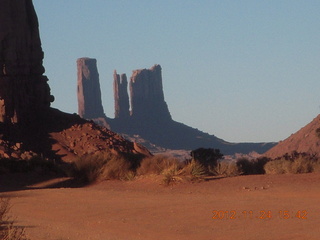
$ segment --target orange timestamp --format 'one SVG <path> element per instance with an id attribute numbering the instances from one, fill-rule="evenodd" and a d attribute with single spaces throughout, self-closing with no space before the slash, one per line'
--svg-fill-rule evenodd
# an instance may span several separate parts
<path id="1" fill-rule="evenodd" d="M 240 211 L 234 210 L 213 210 L 212 213 L 212 219 L 217 220 L 226 220 L 247 219 L 257 219 L 266 220 L 275 218 L 282 219 L 300 219 L 304 220 L 307 219 L 308 211 L 306 210 L 298 210 L 294 211 L 284 210 L 273 211 L 269 210 L 260 210 L 256 211 L 250 210 L 244 210 Z"/>

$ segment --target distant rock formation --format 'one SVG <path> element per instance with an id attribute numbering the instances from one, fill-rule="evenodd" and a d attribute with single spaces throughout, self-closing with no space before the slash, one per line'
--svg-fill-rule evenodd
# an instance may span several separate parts
<path id="1" fill-rule="evenodd" d="M 0 17 L 0 111 L 0 122 L 7 123 L 29 123 L 36 119 L 38 114 L 44 110 L 49 108 L 51 102 L 55 99 L 50 94 L 50 90 L 47 77 L 43 76 L 44 70 L 42 63 L 44 54 L 42 50 L 38 27 L 38 20 L 31 0 L 1 0 Z"/>
<path id="2" fill-rule="evenodd" d="M 207 148 L 219 148 L 223 154 L 248 153 L 255 151 L 258 153 L 263 153 L 275 145 L 274 143 L 230 143 L 218 138 L 214 136 L 172 120 L 167 104 L 164 98 L 161 69 L 161 65 L 155 65 L 149 69 L 144 69 L 134 70 L 129 82 L 130 100 L 128 96 L 127 79 L 125 74 L 119 76 L 115 70 L 114 75 L 114 84 L 115 119 L 105 118 L 90 118 L 97 123 L 103 126 L 109 125 L 112 130 L 126 136 L 127 139 L 138 141 L 145 146 L 155 150 L 157 153 L 159 149 L 186 150 L 192 150 L 200 147 Z M 129 110 L 131 106 L 131 113 Z"/>
<path id="3" fill-rule="evenodd" d="M 78 78 L 77 83 L 78 108 L 78 112 L 81 117 L 87 119 L 92 119 L 97 118 L 104 117 L 104 112 L 101 100 L 101 92 L 100 87 L 99 76 L 97 68 L 97 63 L 96 59 L 88 58 L 79 58 L 77 61 Z"/>
<path id="4" fill-rule="evenodd" d="M 149 69 L 142 69 L 133 71 L 130 81 L 130 85 L 131 115 L 133 119 L 145 121 L 171 120 L 171 116 L 164 98 L 161 69 L 161 65 L 155 65 Z"/>
<path id="5" fill-rule="evenodd" d="M 114 83 L 113 81 L 114 93 L 115 113 L 115 118 L 118 119 L 128 119 L 130 116 L 130 112 L 129 107 L 130 109 L 129 103 L 128 88 L 128 84 L 126 74 L 123 74 L 119 75 L 115 70 L 114 73 Z"/>
<path id="6" fill-rule="evenodd" d="M 314 154 L 320 157 L 320 135 L 319 137 L 320 129 L 320 114 L 315 119 L 295 133 L 290 136 L 286 139 L 280 142 L 274 147 L 265 153 L 265 156 L 269 157 L 274 158 L 282 156 L 287 153 L 290 154 L 294 151 L 300 153 L 305 152 L 310 154 Z"/>

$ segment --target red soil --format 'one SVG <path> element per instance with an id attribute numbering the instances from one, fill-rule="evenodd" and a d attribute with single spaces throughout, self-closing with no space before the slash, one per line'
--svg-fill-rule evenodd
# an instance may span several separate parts
<path id="1" fill-rule="evenodd" d="M 72 239 L 77 240 L 87 239 L 100 240 L 126 240 L 191 239 L 199 240 L 206 239 L 253 239 L 320 239 L 320 212 L 319 208 L 320 188 L 320 174 L 302 174 L 300 175 L 257 175 L 218 179 L 197 184 L 183 183 L 166 187 L 151 178 L 140 179 L 128 182 L 112 181 L 103 182 L 95 185 L 79 188 L 66 187 L 66 179 L 59 179 L 44 181 L 38 177 L 20 178 L 15 177 L 0 177 L 2 196 L 10 197 L 13 205 L 11 211 L 17 219 L 19 225 L 26 227 L 26 232 L 31 239 L 44 240 Z M 229 211 L 229 219 L 225 216 L 221 219 L 212 219 L 214 210 Z M 285 219 L 284 213 L 279 218 L 279 211 L 289 211 L 290 219 Z M 303 211 L 307 211 L 306 219 L 301 219 L 294 216 L 300 211 L 300 217 L 305 217 Z M 271 211 L 272 216 L 264 215 L 261 211 Z M 236 219 L 230 219 L 232 214 L 236 213 Z"/>

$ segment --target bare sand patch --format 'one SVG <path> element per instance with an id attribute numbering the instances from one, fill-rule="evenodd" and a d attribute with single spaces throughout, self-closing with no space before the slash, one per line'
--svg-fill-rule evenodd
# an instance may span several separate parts
<path id="1" fill-rule="evenodd" d="M 195 184 L 183 183 L 167 187 L 161 185 L 149 179 L 145 179 L 126 182 L 116 181 L 107 181 L 95 185 L 79 188 L 70 188 L 64 187 L 32 189 L 28 188 L 12 191 L 2 191 L 2 195 L 9 196 L 13 205 L 11 212 L 17 217 L 18 224 L 26 227 L 26 231 L 31 239 L 44 240 L 81 239 L 104 240 L 113 240 L 194 239 L 320 239 L 320 210 L 319 206 L 320 192 L 320 174 L 301 174 L 299 175 L 263 175 L 243 176 L 219 179 Z M 220 219 L 212 219 L 215 215 L 214 210 L 220 211 Z M 36 186 L 46 186 L 38 182 Z M 297 215 L 298 211 L 307 211 L 302 213 Z M 266 213 L 263 218 L 263 210 Z"/>

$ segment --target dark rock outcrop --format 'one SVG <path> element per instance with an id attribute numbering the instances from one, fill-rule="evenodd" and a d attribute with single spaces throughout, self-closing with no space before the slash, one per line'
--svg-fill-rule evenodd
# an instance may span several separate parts
<path id="1" fill-rule="evenodd" d="M 129 103 L 128 88 L 128 84 L 126 74 L 121 74 L 120 76 L 115 70 L 114 73 L 114 83 L 113 81 L 114 93 L 115 113 L 115 118 L 118 119 L 127 119 L 130 117 L 130 113 L 129 108 L 130 108 Z"/>
<path id="2" fill-rule="evenodd" d="M 130 87 L 131 113 L 132 118 L 141 121 L 152 121 L 171 120 L 171 116 L 164 98 L 161 69 L 161 65 L 155 65 L 149 69 L 142 69 L 133 71 L 130 81 L 129 87 Z"/>
<path id="3" fill-rule="evenodd" d="M 104 117 L 104 112 L 101 100 L 101 92 L 100 87 L 99 76 L 97 68 L 97 63 L 96 59 L 88 58 L 79 58 L 77 61 L 77 67 L 78 73 L 77 85 L 78 107 L 78 112 L 81 117 L 87 119 L 92 119 L 97 118 Z"/>
<path id="4" fill-rule="evenodd" d="M 38 27 L 38 20 L 31 0 L 1 0 L 0 19 L 0 113 L 0 122 L 7 123 L 29 123 L 35 120 L 40 113 L 50 107 L 50 103 L 55 99 L 50 94 L 50 90 L 47 77 L 43 76 L 44 70 L 42 63 L 44 54 L 42 50 Z"/>
<path id="5" fill-rule="evenodd" d="M 41 47 L 37 17 L 31 0 L 0 0 L 0 162 L 5 158 L 13 161 L 32 158 L 38 156 L 51 159 L 56 163 L 60 160 L 71 161 L 79 157 L 96 152 L 107 152 L 115 154 L 126 154 L 138 156 L 145 155 L 150 155 L 146 149 L 139 145 L 126 140 L 108 129 L 99 126 L 90 121 L 84 120 L 77 115 L 64 113 L 49 106 L 54 97 L 50 95 L 50 90 L 47 77 L 43 76 L 44 70 L 42 63 L 44 54 Z M 83 59 L 78 61 L 81 84 L 78 89 L 86 88 L 81 94 L 79 100 L 86 100 L 91 108 L 86 108 L 82 115 L 90 117 L 104 116 L 101 101 L 99 80 L 95 60 Z M 91 99 L 92 95 L 96 99 Z"/>

